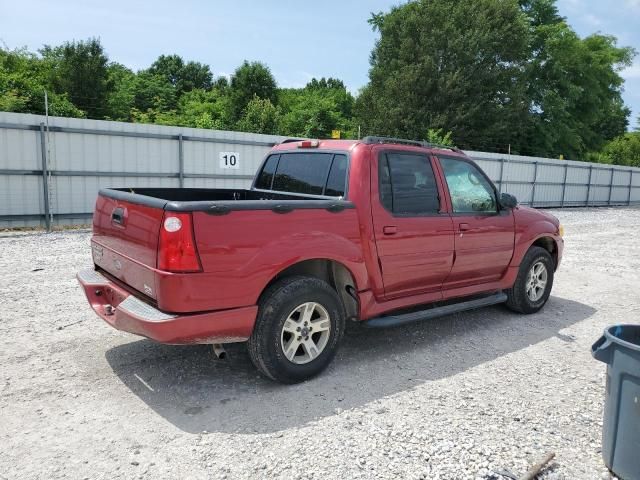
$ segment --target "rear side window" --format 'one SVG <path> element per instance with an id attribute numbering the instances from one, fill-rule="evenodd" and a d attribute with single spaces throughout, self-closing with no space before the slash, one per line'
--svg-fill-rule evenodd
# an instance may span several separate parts
<path id="1" fill-rule="evenodd" d="M 256 184 L 256 188 L 268 190 L 272 188 L 273 179 L 279 159 L 279 155 L 271 155 L 267 160 L 260 175 L 257 180 Z"/>
<path id="2" fill-rule="evenodd" d="M 346 155 L 335 155 L 331 167 L 327 181 L 325 193 L 326 196 L 344 196 L 347 176 L 347 172 L 348 164 Z"/>
<path id="3" fill-rule="evenodd" d="M 379 162 L 379 186 L 381 203 L 391 213 L 399 215 L 422 215 L 439 213 L 440 207 L 437 186 L 430 160 L 428 156 L 404 153 L 388 153 L 382 155 Z"/>
<path id="4" fill-rule="evenodd" d="M 296 152 L 270 156 L 266 162 L 256 181 L 255 187 L 260 189 L 303 194 L 333 196 L 344 196 L 345 192 L 348 164 L 347 156 L 342 154 Z"/>

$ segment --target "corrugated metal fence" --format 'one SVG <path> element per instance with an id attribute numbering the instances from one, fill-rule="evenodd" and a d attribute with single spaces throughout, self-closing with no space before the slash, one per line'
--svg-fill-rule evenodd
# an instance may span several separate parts
<path id="1" fill-rule="evenodd" d="M 622 206 L 640 203 L 640 168 L 609 165 L 575 161 L 469 151 L 465 152 L 481 166 L 502 192 L 507 192 L 516 196 L 521 204 L 538 207 Z"/>
<path id="2" fill-rule="evenodd" d="M 48 129 L 43 116 L 0 112 L 0 228 L 10 227 L 88 223 L 98 189 L 105 187 L 247 187 L 264 156 L 272 146 L 285 137 L 232 132 L 91 120 L 50 117 Z M 640 169 L 569 161 L 478 152 L 467 152 L 488 174 L 502 191 L 514 194 L 521 203 L 541 207 L 566 206 L 627 205 L 640 202 Z"/>
<path id="3" fill-rule="evenodd" d="M 206 187 L 235 188 L 248 186 L 265 153 L 285 137 L 232 132 L 90 120 L 50 117 L 48 129 L 42 116 L 0 112 L 0 227 L 36 226 L 43 225 L 50 219 L 54 225 L 89 223 L 97 192 L 103 187 Z M 223 153 L 234 154 L 235 164 L 226 169 L 221 167 L 221 157 Z"/>

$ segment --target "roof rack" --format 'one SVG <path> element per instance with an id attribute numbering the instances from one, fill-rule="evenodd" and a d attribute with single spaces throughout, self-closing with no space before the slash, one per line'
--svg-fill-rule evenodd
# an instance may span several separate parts
<path id="1" fill-rule="evenodd" d="M 430 148 L 444 149 L 451 150 L 457 152 L 462 152 L 462 150 L 457 147 L 448 145 L 439 144 L 427 142 L 425 142 L 427 141 L 423 142 L 423 146 Z"/>
<path id="2" fill-rule="evenodd" d="M 386 143 L 399 144 L 429 148 L 447 149 L 453 151 L 460 152 L 461 150 L 457 147 L 432 143 L 424 141 L 420 141 L 396 138 L 392 137 L 370 136 L 366 136 L 361 141 L 365 144 L 381 144 Z"/>
<path id="3" fill-rule="evenodd" d="M 371 136 L 367 136 L 362 139 L 363 144 L 375 144 L 390 143 L 410 145 L 417 146 L 423 146 L 423 142 L 411 140 L 389 137 Z"/>
<path id="4" fill-rule="evenodd" d="M 279 144 L 284 144 L 298 142 L 303 140 L 305 139 L 297 138 L 289 138 L 284 140 Z"/>

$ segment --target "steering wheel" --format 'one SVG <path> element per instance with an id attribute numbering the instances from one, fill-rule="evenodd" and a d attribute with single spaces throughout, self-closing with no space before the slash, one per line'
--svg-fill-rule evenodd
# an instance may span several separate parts
<path id="1" fill-rule="evenodd" d="M 475 186 L 477 186 L 481 184 L 481 182 L 479 178 L 478 178 L 476 174 L 470 171 L 468 173 L 467 171 L 467 175 L 469 182 Z"/>

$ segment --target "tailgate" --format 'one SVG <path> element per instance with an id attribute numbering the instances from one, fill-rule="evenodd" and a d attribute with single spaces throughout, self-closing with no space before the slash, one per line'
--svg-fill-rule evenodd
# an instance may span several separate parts
<path id="1" fill-rule="evenodd" d="M 154 269 L 156 268 L 159 231 L 162 223 L 164 211 L 162 202 L 158 201 L 158 206 L 148 206 L 100 195 L 97 200 L 93 220 L 92 254 L 94 263 L 120 281 L 152 298 L 156 298 Z"/>

